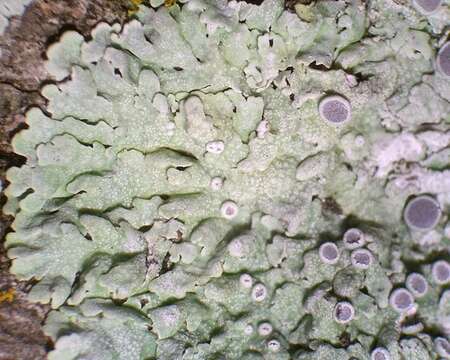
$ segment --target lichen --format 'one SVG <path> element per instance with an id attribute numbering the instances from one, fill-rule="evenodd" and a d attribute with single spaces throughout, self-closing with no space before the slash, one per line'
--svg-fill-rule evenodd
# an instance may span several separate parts
<path id="1" fill-rule="evenodd" d="M 45 329 L 56 343 L 49 359 L 199 360 L 204 359 L 369 359 L 379 353 L 390 359 L 436 359 L 445 352 L 450 331 L 450 297 L 448 293 L 449 206 L 450 81 L 435 61 L 446 40 L 445 25 L 450 18 L 448 4 L 444 1 L 431 15 L 423 15 L 413 4 L 387 0 L 322 1 L 295 7 L 296 13 L 284 9 L 282 0 L 266 0 L 260 5 L 234 1 L 190 0 L 169 4 L 156 0 L 144 5 L 125 26 L 98 24 L 89 40 L 69 31 L 48 49 L 47 68 L 57 81 L 41 89 L 48 102 L 45 111 L 34 107 L 26 115 L 28 128 L 14 136 L 14 151 L 26 158 L 26 165 L 8 170 L 7 203 L 3 211 L 16 217 L 5 244 L 12 262 L 11 271 L 21 279 L 36 279 L 29 298 L 52 305 Z M 427 207 L 413 201 L 427 198 Z"/>

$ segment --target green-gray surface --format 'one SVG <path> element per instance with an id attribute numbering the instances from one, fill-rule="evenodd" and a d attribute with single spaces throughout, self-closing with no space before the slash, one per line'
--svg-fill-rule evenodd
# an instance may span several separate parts
<path id="1" fill-rule="evenodd" d="M 296 6 L 297 13 L 287 12 L 279 0 L 267 0 L 260 6 L 239 2 L 193 0 L 167 8 L 142 8 L 135 19 L 124 26 L 99 24 L 88 41 L 76 32 L 67 32 L 48 51 L 47 69 L 61 82 L 41 90 L 48 101 L 46 112 L 33 108 L 27 115 L 28 129 L 18 133 L 13 142 L 15 151 L 28 159 L 24 167 L 9 169 L 6 211 L 16 217 L 6 243 L 13 271 L 19 278 L 39 280 L 30 293 L 31 300 L 50 303 L 53 308 L 45 328 L 57 344 L 49 359 L 185 359 L 370 359 L 373 348 L 384 347 L 392 359 L 445 359 L 445 337 L 450 331 L 450 296 L 445 296 L 446 283 L 437 282 L 432 262 L 448 259 L 450 226 L 446 224 L 449 205 L 450 81 L 442 71 L 435 71 L 436 53 L 445 42 L 450 13 L 446 1 L 432 15 L 422 16 L 413 5 L 377 0 L 369 3 L 328 1 Z M 425 231 L 410 230 L 403 220 L 404 205 L 416 194 L 428 194 L 438 201 L 441 215 L 436 226 Z M 428 292 L 404 312 L 397 312 L 390 296 L 393 288 L 401 288 L 410 272 L 422 272 L 429 285 Z M 350 118 L 342 123 L 328 122 L 319 112 L 319 101 L 336 94 L 350 102 Z M 346 229 L 358 227 L 373 258 L 364 269 L 341 241 Z M 345 325 L 335 320 L 337 302 L 351 302 L 355 317 Z M 327 264 L 318 252 L 324 242 L 336 243 L 340 260 Z M 260 331 L 261 323 L 271 323 L 271 334 Z"/>

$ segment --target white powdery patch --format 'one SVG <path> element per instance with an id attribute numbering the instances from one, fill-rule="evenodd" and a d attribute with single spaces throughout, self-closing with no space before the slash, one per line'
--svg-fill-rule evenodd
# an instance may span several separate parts
<path id="1" fill-rule="evenodd" d="M 206 151 L 215 154 L 219 154 L 223 152 L 225 147 L 224 142 L 219 140 L 215 141 L 212 141 L 207 143 L 206 146 Z"/>
<path id="2" fill-rule="evenodd" d="M 217 191 L 221 189 L 223 185 L 223 179 L 220 177 L 215 177 L 211 179 L 210 183 L 210 187 L 213 191 Z"/>
<path id="3" fill-rule="evenodd" d="M 417 167 L 408 173 L 397 176 L 393 180 L 396 187 L 402 189 L 411 188 L 417 193 L 432 193 L 436 194 L 450 192 L 450 170 L 440 171 L 434 171 L 428 170 L 418 167 Z"/>
<path id="4" fill-rule="evenodd" d="M 240 258 L 247 256 L 249 254 L 251 245 L 254 240 L 255 239 L 251 236 L 247 235 L 242 235 L 232 240 L 228 245 L 228 250 L 229 254 L 233 257 Z"/>
<path id="5" fill-rule="evenodd" d="M 258 125 L 256 130 L 257 136 L 257 137 L 262 139 L 265 138 L 266 133 L 268 133 L 270 129 L 270 126 L 268 121 L 266 120 L 262 120 Z"/>
<path id="6" fill-rule="evenodd" d="M 258 334 L 261 336 L 267 336 L 271 334 L 273 330 L 273 329 L 272 325 L 268 322 L 262 322 L 258 327 Z"/>
<path id="7" fill-rule="evenodd" d="M 252 287 L 253 283 L 253 279 L 251 276 L 251 275 L 245 273 L 240 276 L 239 281 L 241 286 L 248 289 Z"/>
<path id="8" fill-rule="evenodd" d="M 421 160 L 425 154 L 425 150 L 423 145 L 413 134 L 407 133 L 403 133 L 399 135 L 389 138 L 384 138 L 374 145 L 373 150 L 375 166 L 377 167 L 376 177 L 381 177 L 386 176 L 390 171 L 394 163 L 403 160 L 410 162 L 415 162 Z"/>
<path id="9" fill-rule="evenodd" d="M 305 104 L 307 102 L 311 100 L 313 101 L 317 101 L 321 96 L 321 94 L 316 92 L 317 93 L 309 93 L 300 95 L 295 97 L 295 98 L 292 105 L 297 108 L 299 108 Z"/>
<path id="10" fill-rule="evenodd" d="M 450 131 L 445 132 L 433 131 L 425 131 L 417 134 L 416 137 L 425 144 L 429 153 L 436 152 L 443 149 L 449 145 L 450 145 Z"/>
<path id="11" fill-rule="evenodd" d="M 244 334 L 248 336 L 252 334 L 254 331 L 253 326 L 249 324 L 250 325 L 247 325 L 244 329 Z"/>
<path id="12" fill-rule="evenodd" d="M 430 230 L 423 233 L 418 234 L 417 241 L 421 246 L 431 246 L 436 245 L 440 243 L 442 239 L 442 234 L 438 231 L 434 230 Z"/>
<path id="13" fill-rule="evenodd" d="M 345 81 L 348 86 L 352 88 L 357 86 L 358 85 L 358 81 L 356 77 L 354 75 L 350 74 L 346 74 L 345 77 Z"/>

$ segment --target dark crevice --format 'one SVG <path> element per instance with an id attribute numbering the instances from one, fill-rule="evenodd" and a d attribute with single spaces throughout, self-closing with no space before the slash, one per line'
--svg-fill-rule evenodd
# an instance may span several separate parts
<path id="1" fill-rule="evenodd" d="M 185 157 L 189 158 L 194 162 L 198 161 L 198 158 L 193 154 L 187 151 L 178 149 L 174 149 L 166 147 L 164 147 L 160 148 L 152 153 L 155 153 L 162 150 L 168 150 L 176 153 Z"/>
<path id="2" fill-rule="evenodd" d="M 46 107 L 40 106 L 39 105 L 39 109 L 43 112 L 42 113 L 49 118 L 52 118 L 53 116 L 53 114 L 49 111 L 48 111 Z M 64 120 L 62 119 L 56 119 L 59 120 Z"/>
<path id="3" fill-rule="evenodd" d="M 191 166 L 176 166 L 175 169 L 182 172 L 189 168 Z"/>
<path id="4" fill-rule="evenodd" d="M 265 1 L 263 0 L 238 0 L 238 2 L 244 2 L 255 5 L 259 6 L 260 5 Z"/>
<path id="5" fill-rule="evenodd" d="M 339 337 L 339 341 L 340 345 L 344 348 L 347 348 L 351 343 L 351 337 L 349 333 L 344 331 Z"/>
<path id="6" fill-rule="evenodd" d="M 382 227 L 379 223 L 362 219 L 354 215 L 349 215 L 344 221 L 342 225 L 343 226 L 343 230 L 351 228 L 358 228 L 362 230 L 363 232 L 366 231 L 370 233 L 377 230 L 378 229 L 382 229 Z"/>
<path id="7" fill-rule="evenodd" d="M 70 296 L 73 295 L 73 294 L 78 286 L 78 284 L 80 280 L 81 275 L 81 271 L 77 271 L 79 272 L 76 272 L 74 280 L 71 287 Z"/>
<path id="8" fill-rule="evenodd" d="M 151 34 L 144 33 L 144 37 L 146 41 L 152 45 L 153 45 L 153 43 L 150 37 L 151 37 Z"/>
<path id="9" fill-rule="evenodd" d="M 163 260 L 161 265 L 161 269 L 159 275 L 161 275 L 173 269 L 174 265 L 175 264 L 170 261 L 170 254 L 171 253 L 167 252 Z"/>
<path id="10" fill-rule="evenodd" d="M 422 259 L 410 259 L 403 257 L 401 259 L 405 267 L 405 273 L 409 274 L 415 272 L 422 273 L 422 269 L 423 265 L 427 264 L 431 264 L 439 260 L 443 260 L 450 261 L 450 256 L 445 248 L 442 250 L 435 250 L 428 254 Z"/>
<path id="11" fill-rule="evenodd" d="M 353 166 L 351 164 L 344 162 L 343 164 L 346 168 L 347 170 L 352 171 L 353 171 Z"/>
<path id="12" fill-rule="evenodd" d="M 307 66 L 309 67 L 316 70 L 323 71 L 328 71 L 331 69 L 326 66 L 322 64 L 317 64 L 316 61 L 314 61 Z"/>
<path id="13" fill-rule="evenodd" d="M 54 345 L 53 341 L 49 338 L 47 338 L 47 342 L 45 344 L 45 351 L 48 352 L 49 352 L 54 349 Z"/>
<path id="14" fill-rule="evenodd" d="M 140 307 L 142 308 L 146 306 L 149 302 L 147 299 L 140 299 Z"/>
<path id="15" fill-rule="evenodd" d="M 20 122 L 13 130 L 8 133 L 10 139 L 14 138 L 15 135 L 21 131 L 29 128 L 28 124 L 27 124 L 24 122 Z"/>
<path id="16" fill-rule="evenodd" d="M 369 79 L 373 77 L 373 75 L 371 75 L 363 74 L 359 72 L 357 73 L 353 73 L 352 75 L 356 77 L 358 83 L 369 80 Z"/>
<path id="17" fill-rule="evenodd" d="M 145 233 L 151 229 L 153 225 L 145 225 L 138 228 L 138 230 L 139 232 L 144 233 Z"/>
<path id="18" fill-rule="evenodd" d="M 14 167 L 20 167 L 26 163 L 26 159 L 25 157 L 15 153 L 11 153 L 1 150 L 0 151 L 0 160 L 6 162 L 7 168 Z"/>
<path id="19" fill-rule="evenodd" d="M 41 89 L 48 85 L 54 85 L 58 87 L 61 85 L 72 81 L 72 77 L 70 73 L 69 75 L 58 81 L 52 79 L 48 79 L 44 80 L 40 83 L 40 89 Z"/>
<path id="20" fill-rule="evenodd" d="M 128 298 L 119 299 L 117 298 L 112 298 L 112 303 L 113 301 L 114 305 L 118 305 L 119 306 L 124 304 L 128 299 Z"/>
<path id="21" fill-rule="evenodd" d="M 333 197 L 329 196 L 322 200 L 322 210 L 326 212 L 330 212 L 337 215 L 342 215 L 343 213 L 342 207 L 339 204 Z"/>
<path id="22" fill-rule="evenodd" d="M 25 89 L 21 88 L 16 84 L 11 81 L 7 80 L 2 80 L 1 82 L 0 80 L 0 85 L 10 86 L 19 91 L 23 93 L 30 94 L 37 94 L 38 96 L 39 92 L 38 89 Z"/>
<path id="23" fill-rule="evenodd" d="M 368 296 L 371 296 L 367 287 L 365 286 L 361 288 L 360 291 L 362 293 Z"/>

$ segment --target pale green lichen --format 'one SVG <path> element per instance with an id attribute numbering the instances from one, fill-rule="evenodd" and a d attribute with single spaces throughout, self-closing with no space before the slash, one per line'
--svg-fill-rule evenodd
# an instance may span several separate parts
<path id="1" fill-rule="evenodd" d="M 434 336 L 447 337 L 450 330 L 450 301 L 444 285 L 433 280 L 432 262 L 447 258 L 450 244 L 447 213 L 450 205 L 449 148 L 450 81 L 435 70 L 435 56 L 445 40 L 444 25 L 450 18 L 447 3 L 427 18 L 409 4 L 388 0 L 340 2 L 328 1 L 296 6 L 296 13 L 285 10 L 281 0 L 266 0 L 259 6 L 242 2 L 191 0 L 156 9 L 142 6 L 135 19 L 122 26 L 99 24 L 88 41 L 75 32 L 67 32 L 49 50 L 47 68 L 59 82 L 41 90 L 48 101 L 46 112 L 32 108 L 27 115 L 28 128 L 13 138 L 14 150 L 28 159 L 23 167 L 9 169 L 6 211 L 16 217 L 6 242 L 14 273 L 20 278 L 38 280 L 30 294 L 32 300 L 51 303 L 52 309 L 46 323 L 46 331 L 56 342 L 49 359 L 158 359 L 162 360 L 239 359 L 369 359 L 374 348 L 385 348 L 393 359 L 438 359 Z M 439 222 L 428 231 L 410 230 L 403 220 L 404 208 L 413 195 L 426 193 L 435 199 L 442 212 Z M 427 292 L 404 311 L 395 311 L 389 303 L 393 289 L 404 287 L 407 276 L 411 272 L 421 273 L 429 284 Z M 345 121 L 330 123 L 319 114 L 319 103 L 326 99 L 346 99 Z M 358 228 L 364 238 L 357 251 L 342 241 L 346 229 Z M 329 241 L 339 258 L 325 262 L 318 249 Z M 335 321 L 342 303 L 355 311 L 350 321 Z M 362 267 L 355 255 L 368 255 L 370 261 Z"/>

